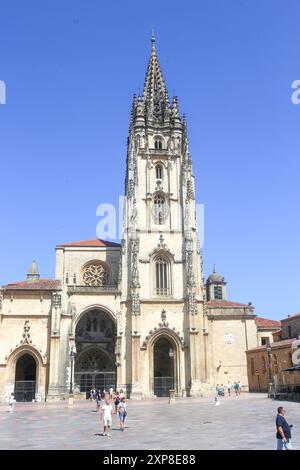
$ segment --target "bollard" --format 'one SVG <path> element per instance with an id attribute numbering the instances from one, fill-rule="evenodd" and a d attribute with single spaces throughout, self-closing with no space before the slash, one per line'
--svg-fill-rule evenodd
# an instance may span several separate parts
<path id="1" fill-rule="evenodd" d="M 173 390 L 169 390 L 169 404 L 174 404 L 175 402 L 175 390 L 171 389 Z"/>
<path id="2" fill-rule="evenodd" d="M 73 408 L 74 404 L 74 396 L 73 394 L 69 394 L 68 405 L 69 408 Z"/>

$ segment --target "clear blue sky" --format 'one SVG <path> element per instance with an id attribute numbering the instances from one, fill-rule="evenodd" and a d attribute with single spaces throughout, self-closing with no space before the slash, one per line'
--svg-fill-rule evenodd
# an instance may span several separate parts
<path id="1" fill-rule="evenodd" d="M 299 153 L 300 107 L 291 103 L 291 82 L 300 78 L 300 5 L 299 1 L 271 0 L 134 1 L 67 0 L 33 1 L 0 0 L 0 77 L 7 85 L 7 105 L 0 105 L 1 206 L 0 255 L 0 284 L 24 279 L 32 259 L 37 259 L 42 277 L 54 277 L 55 245 L 61 242 L 94 238 L 97 221 L 96 208 L 100 202 L 117 203 L 119 193 L 123 195 L 127 135 L 132 94 L 142 88 L 150 52 L 151 29 L 155 28 L 158 54 L 170 96 L 174 90 L 179 97 L 180 111 L 187 114 L 198 201 L 205 204 L 205 230 L 204 263 L 206 277 L 212 271 L 213 262 L 228 281 L 228 299 L 245 302 L 252 301 L 259 315 L 278 319 L 300 310 L 299 293 L 300 280 Z"/>

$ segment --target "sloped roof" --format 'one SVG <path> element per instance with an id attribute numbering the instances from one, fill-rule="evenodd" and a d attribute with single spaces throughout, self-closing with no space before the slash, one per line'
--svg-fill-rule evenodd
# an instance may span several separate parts
<path id="1" fill-rule="evenodd" d="M 121 245 L 117 243 L 112 242 L 100 239 L 93 239 L 89 240 L 86 240 L 70 242 L 59 244 L 58 243 L 57 247 L 85 247 L 120 247 Z"/>
<path id="2" fill-rule="evenodd" d="M 300 316 L 300 312 L 298 313 L 296 313 L 292 315 L 288 315 L 287 317 L 280 321 L 287 321 L 291 319 L 293 319 L 299 316 Z"/>
<path id="3" fill-rule="evenodd" d="M 223 300 L 211 300 L 207 302 L 207 306 L 211 308 L 228 308 L 249 307 L 249 305 L 247 304 L 243 304 L 238 302 Z"/>
<path id="4" fill-rule="evenodd" d="M 60 280 L 48 279 L 38 279 L 40 280 L 30 281 L 23 281 L 12 283 L 2 286 L 4 289 L 9 290 L 56 290 L 61 288 L 61 282 Z"/>
<path id="5" fill-rule="evenodd" d="M 258 328 L 268 329 L 280 329 L 281 323 L 280 321 L 279 321 L 268 319 L 261 317 L 256 317 L 255 321 Z"/>
<path id="6" fill-rule="evenodd" d="M 276 349 L 281 347 L 288 346 L 293 343 L 296 339 L 294 338 L 290 338 L 288 339 L 287 339 L 270 343 L 270 345 L 272 349 Z M 252 352 L 258 351 L 262 351 L 266 350 L 267 345 L 262 345 L 264 346 L 258 346 L 247 350 L 247 352 L 249 352 L 254 351 Z"/>

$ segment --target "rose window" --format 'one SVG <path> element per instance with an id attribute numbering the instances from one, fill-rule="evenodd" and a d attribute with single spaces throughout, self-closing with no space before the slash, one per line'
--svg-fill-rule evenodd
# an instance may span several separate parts
<path id="1" fill-rule="evenodd" d="M 102 286 L 108 283 L 108 273 L 105 268 L 102 264 L 92 264 L 90 265 L 89 265 L 84 268 L 82 277 L 83 279 L 83 283 L 88 286 Z"/>

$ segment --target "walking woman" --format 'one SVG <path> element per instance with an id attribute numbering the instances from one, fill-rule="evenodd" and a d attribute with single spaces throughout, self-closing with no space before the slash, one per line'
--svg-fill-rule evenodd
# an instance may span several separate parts
<path id="1" fill-rule="evenodd" d="M 118 411 L 120 422 L 120 430 L 123 431 L 124 431 L 124 426 L 125 418 L 127 415 L 127 405 L 125 401 L 125 397 L 122 397 L 118 405 Z"/>

